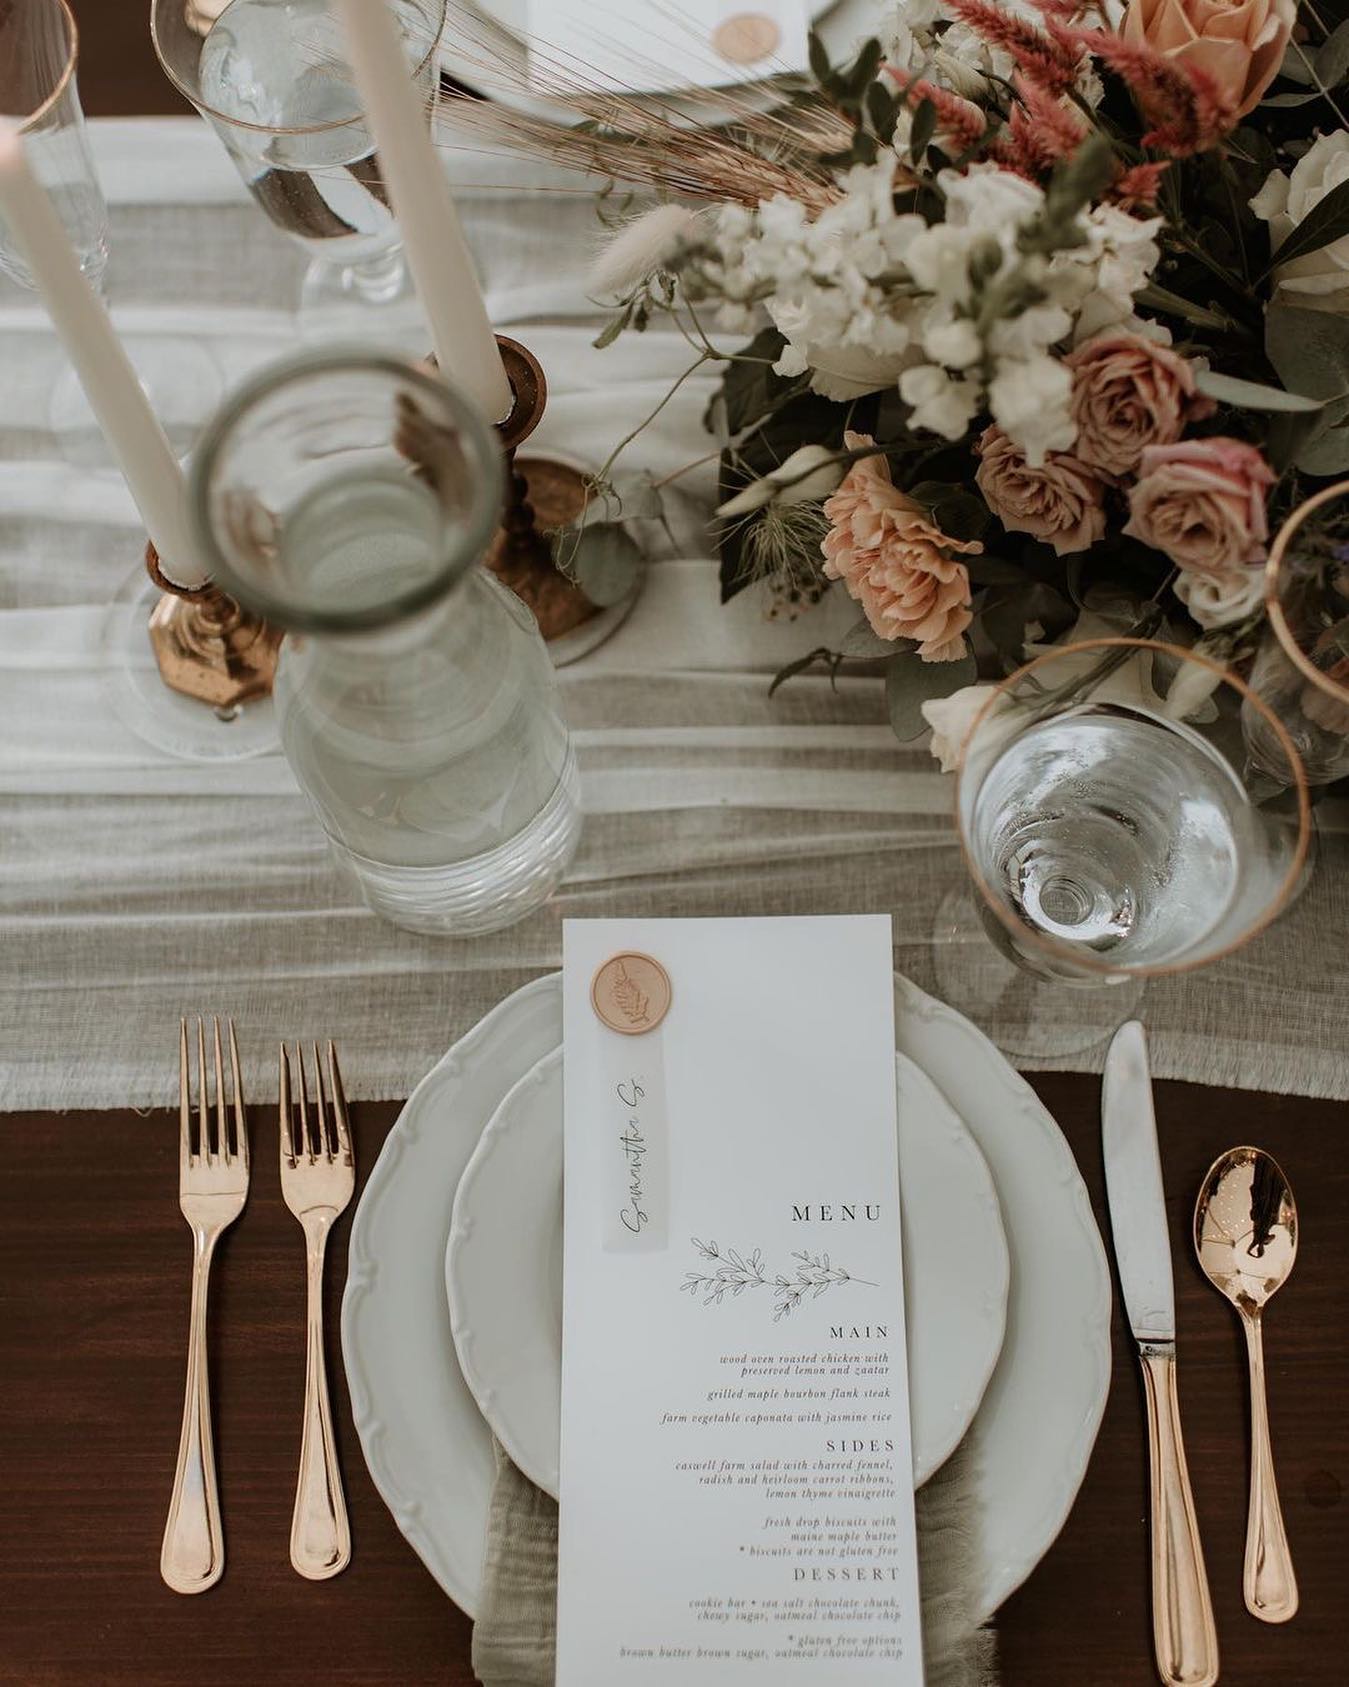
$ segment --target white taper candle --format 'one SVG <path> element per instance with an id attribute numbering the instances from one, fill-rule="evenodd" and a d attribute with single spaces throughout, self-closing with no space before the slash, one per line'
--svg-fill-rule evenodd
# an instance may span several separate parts
<path id="1" fill-rule="evenodd" d="M 451 191 L 417 98 L 395 16 L 385 0 L 336 0 L 361 100 L 376 143 L 381 171 L 387 182 L 419 299 L 430 325 L 432 341 L 441 370 L 481 405 L 492 422 L 500 421 L 511 409 L 512 395 Z"/>
<path id="2" fill-rule="evenodd" d="M 209 576 L 199 562 L 188 519 L 185 480 L 169 442 L 142 389 L 104 305 L 81 271 L 78 257 L 51 200 L 28 166 L 18 124 L 0 117 L 0 209 L 24 257 L 101 430 L 118 463 L 167 577 L 188 589 L 204 584 Z"/>

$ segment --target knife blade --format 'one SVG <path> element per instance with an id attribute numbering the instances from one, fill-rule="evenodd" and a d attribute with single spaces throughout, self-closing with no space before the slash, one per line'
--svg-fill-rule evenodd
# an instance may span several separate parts
<path id="1" fill-rule="evenodd" d="M 1160 1679 L 1170 1687 L 1214 1687 L 1219 1667 L 1215 1624 L 1183 1445 L 1176 1380 L 1176 1331 L 1171 1253 L 1145 1034 L 1136 1020 L 1118 1030 L 1106 1058 L 1102 1100 L 1102 1132 L 1108 1204 L 1124 1302 L 1143 1372 L 1149 1435 L 1152 1605 L 1155 1661 Z"/>
<path id="2" fill-rule="evenodd" d="M 1127 1314 L 1134 1337 L 1138 1342 L 1173 1342 L 1175 1338 L 1174 1294 L 1171 1253 L 1145 1034 L 1142 1024 L 1133 1020 L 1119 1029 L 1107 1054 L 1103 1078 L 1102 1123 L 1105 1176 L 1115 1250 Z"/>

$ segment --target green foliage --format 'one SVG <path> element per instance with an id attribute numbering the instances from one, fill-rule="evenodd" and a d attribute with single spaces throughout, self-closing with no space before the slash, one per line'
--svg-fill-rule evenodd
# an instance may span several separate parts
<path id="1" fill-rule="evenodd" d="M 891 658 L 885 669 L 885 700 L 891 726 L 900 742 L 910 742 L 928 729 L 920 708 L 924 702 L 946 697 L 976 681 L 977 663 L 971 652 L 955 662 L 924 662 L 914 646 Z"/>
<path id="2" fill-rule="evenodd" d="M 1284 265 L 1333 243 L 1349 232 L 1349 181 L 1342 181 L 1328 192 L 1296 227 L 1274 256 L 1271 267 Z"/>
<path id="3" fill-rule="evenodd" d="M 578 585 L 592 603 L 601 609 L 623 601 L 633 590 L 644 563 L 642 548 L 620 522 L 588 522 L 578 529 L 567 529 L 553 536 L 554 561 L 559 570 Z"/>

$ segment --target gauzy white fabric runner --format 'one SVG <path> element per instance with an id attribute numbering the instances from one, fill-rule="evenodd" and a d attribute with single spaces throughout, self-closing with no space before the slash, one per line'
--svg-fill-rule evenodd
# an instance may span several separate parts
<path id="1" fill-rule="evenodd" d="M 401 1097 L 442 1050 L 507 991 L 559 961 L 563 915 L 891 911 L 898 967 L 930 990 L 973 983 L 988 942 L 938 911 L 965 879 L 949 819 L 950 786 L 921 747 L 900 748 L 889 733 L 877 680 L 804 676 L 768 697 L 768 677 L 789 658 L 833 639 L 857 617 L 840 592 L 794 623 L 771 619 L 749 592 L 722 610 L 700 528 L 713 490 L 710 468 L 681 480 L 669 505 L 683 554 L 658 560 L 634 616 L 607 646 L 563 673 L 564 702 L 577 739 L 588 824 L 579 856 L 555 902 L 520 926 L 484 940 L 445 942 L 402 934 L 366 913 L 328 859 L 324 839 L 279 754 L 215 767 L 172 761 L 128 734 L 107 705 L 97 654 L 103 607 L 138 556 L 141 540 L 129 499 L 117 481 L 68 465 L 48 424 L 49 394 L 64 365 L 37 300 L 0 281 L 0 1109 L 166 1105 L 175 1097 L 177 1016 L 197 1010 L 235 1015 L 259 1100 L 274 1082 L 269 1052 L 281 1036 L 335 1036 L 354 1095 Z M 304 258 L 250 203 L 215 137 L 194 118 L 93 124 L 94 145 L 114 211 L 110 293 L 128 338 L 184 335 L 213 352 L 227 380 L 297 344 L 292 307 Z M 598 352 L 583 277 L 596 226 L 585 184 L 502 160 L 449 154 L 495 321 L 542 357 L 553 393 L 539 440 L 596 460 L 653 407 L 689 359 L 682 339 L 655 332 Z M 1320 1095 L 1349 1096 L 1349 836 L 1342 806 L 1326 807 L 1316 879 L 1290 917 L 1220 968 L 1150 984 L 1143 1006 L 1159 1075 Z M 628 458 L 660 476 L 708 452 L 700 420 L 714 377 L 692 379 Z M 1077 995 L 1056 991 L 1054 1019 L 1072 1019 Z M 996 999 L 973 1014 L 996 1037 Z M 1099 1052 L 1058 1062 L 1095 1066 Z"/>

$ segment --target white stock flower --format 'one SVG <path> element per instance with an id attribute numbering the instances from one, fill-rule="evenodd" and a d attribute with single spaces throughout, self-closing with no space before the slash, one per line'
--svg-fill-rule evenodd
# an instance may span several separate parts
<path id="1" fill-rule="evenodd" d="M 700 213 L 682 205 L 666 204 L 656 206 L 623 225 L 596 256 L 589 274 L 590 291 L 598 298 L 624 298 L 656 272 L 668 266 L 677 256 L 681 249 L 695 238 L 700 222 Z"/>
<path id="2" fill-rule="evenodd" d="M 1214 575 L 1182 569 L 1174 587 L 1176 594 L 1200 627 L 1207 631 L 1231 625 L 1251 615 L 1260 605 L 1263 595 L 1265 570 L 1262 563 Z"/>
<path id="3" fill-rule="evenodd" d="M 1349 315 L 1349 233 L 1325 246 L 1283 265 L 1277 265 L 1278 249 L 1330 191 L 1349 180 L 1349 131 L 1339 130 L 1317 138 L 1289 175 L 1273 170 L 1250 205 L 1257 216 L 1268 222 L 1276 260 L 1275 279 L 1284 295 L 1294 295 L 1298 304 Z"/>
<path id="4" fill-rule="evenodd" d="M 1021 447 L 1031 467 L 1041 466 L 1051 451 L 1067 451 L 1075 441 L 1076 429 L 1069 407 L 1072 389 L 1072 373 L 1063 362 L 1047 354 L 1023 360 L 1003 360 L 988 390 L 991 413 L 1006 434 Z"/>
<path id="5" fill-rule="evenodd" d="M 974 324 L 967 319 L 933 320 L 925 329 L 922 338 L 923 350 L 932 361 L 948 369 L 965 370 L 978 361 L 983 353 L 983 346 Z"/>
<path id="6" fill-rule="evenodd" d="M 952 377 L 942 368 L 929 364 L 905 370 L 899 377 L 900 396 L 912 407 L 912 424 L 952 440 L 958 440 L 964 436 L 980 407 L 982 392 L 978 382 Z"/>

